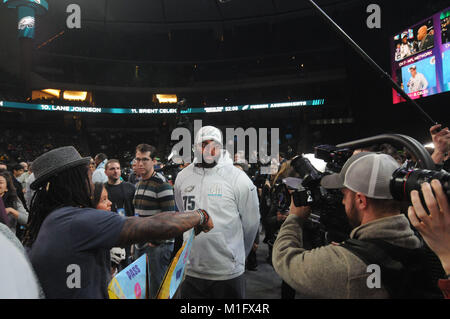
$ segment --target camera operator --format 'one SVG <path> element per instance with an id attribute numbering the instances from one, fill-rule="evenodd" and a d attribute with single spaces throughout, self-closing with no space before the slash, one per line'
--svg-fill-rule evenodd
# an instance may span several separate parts
<path id="1" fill-rule="evenodd" d="M 289 215 L 280 230 L 275 243 L 273 253 L 273 264 L 276 271 L 288 284 L 301 294 L 310 298 L 401 298 L 408 294 L 416 296 L 429 291 L 427 275 L 424 271 L 423 260 L 413 254 L 421 245 L 421 241 L 414 233 L 407 218 L 400 212 L 401 202 L 393 200 L 389 186 L 390 178 L 399 165 L 390 155 L 362 152 L 352 156 L 347 160 L 339 174 L 328 175 L 322 178 L 321 186 L 331 189 L 341 189 L 344 197 L 342 201 L 348 219 L 353 229 L 348 240 L 340 244 L 334 243 L 311 250 L 306 250 L 302 239 L 304 225 L 311 212 L 310 207 L 296 207 L 292 199 Z M 373 264 L 379 265 L 380 270 L 381 283 L 374 286 L 370 283 L 372 273 L 367 266 Z M 409 258 L 407 263 L 396 260 L 397 256 L 407 255 Z"/>
<path id="2" fill-rule="evenodd" d="M 442 126 L 441 124 L 437 124 L 430 128 L 430 132 L 434 146 L 434 151 L 432 155 L 432 158 L 435 164 L 439 166 L 444 166 L 446 161 L 448 161 L 449 157 L 450 147 L 450 131 L 447 127 L 439 131 Z"/>
<path id="3" fill-rule="evenodd" d="M 431 184 L 427 183 L 423 183 L 421 187 L 422 191 L 429 214 L 425 210 L 420 199 L 418 190 L 413 190 L 411 193 L 412 206 L 409 207 L 408 216 L 412 224 L 420 233 L 429 247 L 434 251 L 439 258 L 448 278 L 446 279 L 440 279 L 438 284 L 447 299 L 450 299 L 450 205 L 439 180 L 432 180 Z"/>

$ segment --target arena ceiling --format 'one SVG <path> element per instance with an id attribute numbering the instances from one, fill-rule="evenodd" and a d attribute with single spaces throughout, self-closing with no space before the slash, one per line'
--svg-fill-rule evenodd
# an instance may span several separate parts
<path id="1" fill-rule="evenodd" d="M 273 83 L 290 87 L 300 95 L 322 96 L 329 88 L 323 84 L 327 77 L 331 82 L 330 89 L 340 91 L 340 86 L 345 86 L 347 77 L 356 75 L 350 68 L 360 68 L 360 60 L 356 55 L 317 14 L 306 0 L 49 0 L 49 11 L 37 21 L 33 57 L 33 71 L 46 80 L 76 85 L 75 89 L 82 89 L 86 84 L 97 90 L 105 86 L 116 88 L 121 85 L 123 90 L 147 93 L 162 87 L 168 92 L 200 92 L 220 88 L 225 96 L 241 87 L 255 90 L 259 88 L 265 90 Z M 381 1 L 363 0 L 315 0 L 376 62 L 389 71 L 389 37 L 402 28 L 428 16 L 446 5 L 446 0 L 438 0 L 425 2 L 416 0 Z M 0 5 L 0 37 L 4 45 L 0 46 L 0 54 L 6 51 L 8 58 L 20 56 L 18 49 L 16 12 Z M 369 30 L 365 25 L 367 16 L 366 5 L 376 2 L 383 6 L 382 19 L 383 25 L 381 30 Z M 66 25 L 68 5 L 77 3 L 81 9 L 81 29 L 68 29 Z M 133 81 L 137 66 L 142 81 Z M 297 85 L 303 85 L 300 91 Z"/>

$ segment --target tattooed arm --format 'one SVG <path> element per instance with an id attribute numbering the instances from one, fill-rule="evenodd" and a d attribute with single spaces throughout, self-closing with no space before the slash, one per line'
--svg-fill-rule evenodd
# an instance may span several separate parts
<path id="1" fill-rule="evenodd" d="M 165 212 L 149 217 L 128 217 L 126 220 L 119 237 L 118 246 L 124 246 L 140 242 L 145 242 L 153 240 L 161 240 L 173 238 L 194 227 L 196 227 L 196 232 L 201 231 L 207 232 L 213 228 L 213 223 L 211 218 L 206 218 L 204 222 L 200 224 L 202 217 L 197 211 L 191 211 L 182 213 L 176 212 Z"/>

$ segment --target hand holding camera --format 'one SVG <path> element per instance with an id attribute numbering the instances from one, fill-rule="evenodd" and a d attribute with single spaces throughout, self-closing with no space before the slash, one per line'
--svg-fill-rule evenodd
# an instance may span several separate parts
<path id="1" fill-rule="evenodd" d="M 427 182 L 422 184 L 421 189 L 429 215 L 423 205 L 417 190 L 411 191 L 411 201 L 413 206 L 410 206 L 408 210 L 408 216 L 412 224 L 420 233 L 429 247 L 433 250 L 440 259 L 444 269 L 445 269 L 448 275 L 450 272 L 450 207 L 448 199 L 441 184 L 438 180 L 432 180 L 431 185 Z"/>
<path id="2" fill-rule="evenodd" d="M 294 200 L 291 200 L 290 210 L 289 213 L 290 215 L 294 215 L 302 218 L 303 219 L 308 219 L 311 213 L 311 207 L 309 206 L 301 206 L 299 207 L 295 206 Z"/>

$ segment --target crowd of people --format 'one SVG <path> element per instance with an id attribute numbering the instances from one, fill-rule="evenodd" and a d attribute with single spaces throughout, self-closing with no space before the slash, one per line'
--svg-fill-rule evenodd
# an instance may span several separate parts
<path id="1" fill-rule="evenodd" d="M 320 181 L 322 188 L 341 193 L 340 205 L 345 212 L 347 236 L 331 238 L 339 242 L 316 242 L 310 234 L 318 229 L 310 217 L 316 213 L 313 206 L 298 204 L 294 188 L 287 187 L 289 198 L 280 198 L 280 185 L 298 183 L 306 176 L 299 176 L 296 159 L 285 159 L 281 153 L 274 174 L 250 173 L 248 162 L 238 154 L 233 157 L 225 150 L 221 131 L 214 126 L 203 126 L 194 138 L 194 161 L 176 165 L 174 176 L 162 168 L 156 146 L 144 143 L 133 147 L 130 174 L 125 174 L 120 160 L 101 153 L 83 158 L 74 146 L 41 149 L 41 154 L 30 153 L 24 158 L 13 151 L 28 151 L 22 145 L 23 137 L 8 143 L 9 156 L 33 161 L 14 164 L 0 163 L 0 246 L 5 257 L 0 262 L 0 298 L 109 298 L 107 287 L 113 277 L 144 254 L 148 256 L 149 274 L 148 298 L 155 298 L 171 261 L 193 227 L 195 234 L 183 281 L 174 298 L 185 299 L 242 299 L 246 297 L 245 270 L 257 270 L 256 254 L 259 242 L 261 224 L 269 250 L 267 260 L 282 279 L 281 298 L 305 297 L 310 298 L 399 298 L 412 297 L 429 298 L 450 297 L 449 239 L 450 211 L 447 184 L 434 180 L 424 183 L 410 194 L 411 203 L 406 212 L 402 203 L 394 199 L 389 188 L 390 176 L 409 158 L 407 154 L 388 145 L 354 151 L 338 173 L 326 175 Z M 430 130 L 435 148 L 432 157 L 437 169 L 447 169 L 450 147 L 450 131 L 436 124 Z M 439 263 L 439 283 L 433 276 L 431 259 L 426 256 L 426 247 Z M 380 283 L 367 270 L 369 265 L 378 265 L 383 275 Z M 67 277 L 77 268 L 81 276 L 72 283 Z M 289 204 L 283 208 L 278 204 L 282 201 Z"/>
<path id="2" fill-rule="evenodd" d="M 71 133 L 66 131 L 44 130 L 37 130 L 25 127 L 21 128 L 16 127 L 3 130 L 0 136 L 0 161 L 6 163 L 10 164 L 22 162 L 30 162 L 43 153 L 60 146 L 67 145 L 72 145 L 77 148 L 80 152 L 85 153 L 88 151 L 85 146 L 80 135 L 75 133 Z"/>

